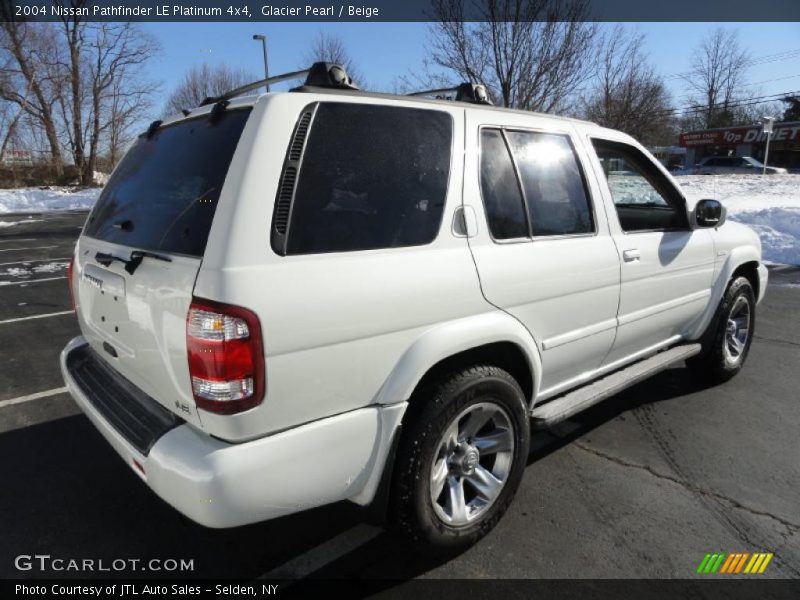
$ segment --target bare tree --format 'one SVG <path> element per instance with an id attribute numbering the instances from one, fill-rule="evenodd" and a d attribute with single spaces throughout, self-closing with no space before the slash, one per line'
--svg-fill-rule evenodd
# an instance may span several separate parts
<path id="1" fill-rule="evenodd" d="M 190 109 L 199 105 L 205 98 L 216 96 L 242 85 L 259 79 L 244 69 L 235 69 L 222 64 L 213 66 L 206 63 L 194 66 L 189 70 L 168 97 L 164 111 L 165 115 L 174 114 L 186 109 Z"/>
<path id="2" fill-rule="evenodd" d="M 588 0 L 472 0 L 468 7 L 465 0 L 434 0 L 434 14 L 437 21 L 432 27 L 429 43 L 430 53 L 429 67 L 445 69 L 444 75 L 485 85 L 496 105 L 548 112 L 565 109 L 570 100 L 591 75 L 594 63 L 594 46 L 598 31 L 595 24 L 588 22 Z M 479 17 L 481 22 L 466 22 L 475 16 Z M 434 74 L 434 78 L 442 79 L 442 74 Z"/>
<path id="3" fill-rule="evenodd" d="M 303 69 L 315 62 L 328 62 L 340 64 L 345 68 L 348 74 L 354 82 L 362 88 L 366 88 L 366 81 L 361 71 L 350 55 L 346 48 L 345 42 L 337 35 L 319 30 L 313 40 L 311 46 L 304 58 Z"/>
<path id="4" fill-rule="evenodd" d="M 118 80 L 113 84 L 107 109 L 107 155 L 109 170 L 114 167 L 121 157 L 124 148 L 135 136 L 134 126 L 140 122 L 153 108 L 151 98 L 157 87 L 155 84 L 143 84 L 133 88 L 129 87 L 124 80 Z"/>
<path id="5" fill-rule="evenodd" d="M 129 23 L 99 23 L 91 25 L 91 34 L 85 44 L 85 52 L 88 65 L 86 76 L 90 99 L 89 112 L 91 123 L 88 129 L 88 155 L 82 175 L 83 183 L 90 183 L 95 171 L 103 137 L 110 135 L 113 139 L 108 140 L 110 153 L 114 155 L 113 164 L 119 151 L 122 133 L 141 112 L 146 107 L 147 97 L 155 91 L 156 86 L 142 77 L 142 71 L 145 64 L 158 49 L 157 41 L 135 28 L 134 24 Z"/>
<path id="6" fill-rule="evenodd" d="M 663 144 L 669 142 L 675 134 L 669 95 L 663 82 L 649 63 L 644 48 L 644 34 L 628 34 L 623 26 L 617 25 L 607 33 L 603 41 L 595 83 L 586 101 L 584 116 L 603 126 L 624 131 L 647 144 Z"/>
<path id="7" fill-rule="evenodd" d="M 83 48 L 85 40 L 86 24 L 83 20 L 79 10 L 74 10 L 71 14 L 60 17 L 67 57 L 59 63 L 68 78 L 69 93 L 62 95 L 59 99 L 61 110 L 65 123 L 73 161 L 83 183 L 87 170 L 86 165 L 84 119 L 85 104 L 86 97 L 83 78 L 84 69 L 83 54 Z M 63 0 L 63 4 L 74 9 L 85 8 L 86 0 Z M 88 176 L 91 184 L 92 173 L 88 171 Z"/>
<path id="8" fill-rule="evenodd" d="M 63 161 L 60 142 L 57 135 L 56 114 L 56 105 L 63 90 L 63 76 L 52 68 L 57 51 L 53 28 L 47 24 L 30 24 L 7 21 L 1 21 L 0 27 L 0 98 L 16 105 L 21 113 L 26 113 L 39 126 L 44 130 L 49 145 L 52 162 L 59 176 L 63 171 Z M 14 124 L 15 128 L 19 121 L 19 116 Z"/>
<path id="9" fill-rule="evenodd" d="M 718 28 L 706 37 L 700 44 L 695 52 L 690 73 L 684 78 L 691 92 L 689 99 L 692 103 L 702 105 L 705 109 L 702 114 L 704 127 L 718 127 L 732 125 L 735 119 L 732 109 L 738 100 L 747 96 L 746 86 L 747 68 L 751 56 L 740 46 L 737 31 Z"/>

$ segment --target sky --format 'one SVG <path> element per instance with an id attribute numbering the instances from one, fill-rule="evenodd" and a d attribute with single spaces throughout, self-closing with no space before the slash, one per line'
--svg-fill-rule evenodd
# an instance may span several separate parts
<path id="1" fill-rule="evenodd" d="M 174 86 L 191 66 L 205 62 L 244 68 L 260 78 L 263 72 L 263 57 L 260 43 L 252 39 L 253 33 L 265 34 L 268 39 L 270 74 L 276 74 L 306 67 L 304 58 L 316 33 L 321 30 L 340 36 L 358 68 L 372 85 L 388 90 L 396 78 L 422 68 L 430 25 L 423 23 L 373 23 L 146 23 L 141 26 L 159 39 L 163 49 L 161 57 L 151 65 L 152 77 L 162 82 L 161 97 L 157 103 L 159 107 Z M 797 51 L 795 55 L 783 60 L 774 60 L 750 67 L 749 82 L 764 95 L 800 90 L 800 23 L 724 23 L 724 27 L 738 30 L 741 44 L 757 59 L 784 52 Z M 635 23 L 626 26 L 646 35 L 645 45 L 652 63 L 660 74 L 667 76 L 688 71 L 693 50 L 708 33 L 720 25 L 715 23 Z M 684 86 L 679 78 L 666 78 L 677 107 L 686 106 Z M 615 24 L 605 23 L 600 27 L 609 28 Z"/>

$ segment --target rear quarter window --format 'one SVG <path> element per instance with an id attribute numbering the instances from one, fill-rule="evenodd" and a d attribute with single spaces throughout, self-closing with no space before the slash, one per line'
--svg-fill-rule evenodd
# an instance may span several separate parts
<path id="1" fill-rule="evenodd" d="M 251 109 L 236 109 L 224 112 L 213 118 L 203 116 L 160 128 L 150 137 L 142 136 L 134 144 L 118 166 L 99 198 L 86 226 L 85 235 L 105 241 L 148 250 L 196 256 L 203 255 L 222 187 L 236 147 Z"/>
<path id="2" fill-rule="evenodd" d="M 453 121 L 449 114 L 443 111 L 348 103 L 324 102 L 317 106 L 304 152 L 292 205 L 285 248 L 274 248 L 280 254 L 301 254 L 339 252 L 424 245 L 434 241 L 441 225 L 450 171 Z"/>

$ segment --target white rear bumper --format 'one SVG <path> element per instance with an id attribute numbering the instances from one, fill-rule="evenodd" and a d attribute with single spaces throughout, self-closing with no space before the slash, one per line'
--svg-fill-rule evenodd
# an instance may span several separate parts
<path id="1" fill-rule="evenodd" d="M 368 407 L 323 419 L 257 440 L 233 444 L 214 438 L 186 424 L 170 430 L 156 441 L 147 456 L 140 453 L 104 419 L 68 372 L 65 358 L 71 350 L 85 343 L 83 337 L 72 339 L 61 353 L 61 370 L 67 387 L 76 402 L 115 450 L 155 493 L 189 518 L 208 527 L 232 527 L 265 520 L 346 499 L 367 505 L 374 497 L 392 440 L 406 407 L 405 402 L 383 407 Z M 143 473 L 133 462 L 141 464 Z"/>

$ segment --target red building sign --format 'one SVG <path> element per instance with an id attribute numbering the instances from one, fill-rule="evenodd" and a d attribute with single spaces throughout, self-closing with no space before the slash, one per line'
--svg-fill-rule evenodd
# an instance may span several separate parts
<path id="1" fill-rule="evenodd" d="M 753 126 L 704 130 L 681 133 L 679 139 L 679 145 L 683 147 L 691 147 L 712 145 L 717 146 L 735 146 L 739 144 L 761 143 L 766 141 L 767 134 L 763 132 L 760 125 L 751 125 Z M 785 141 L 800 141 L 800 122 L 788 122 L 786 123 L 776 124 L 771 140 L 776 142 Z"/>

